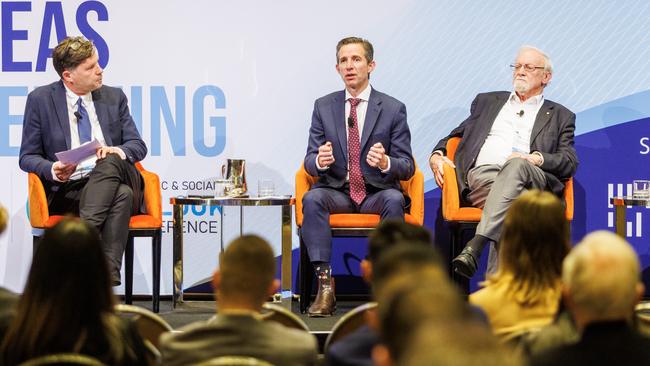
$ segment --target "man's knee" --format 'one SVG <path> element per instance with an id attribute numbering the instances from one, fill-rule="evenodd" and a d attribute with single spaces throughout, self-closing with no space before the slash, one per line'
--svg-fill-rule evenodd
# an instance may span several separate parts
<path id="1" fill-rule="evenodd" d="M 395 189 L 389 189 L 382 192 L 384 203 L 385 206 L 396 207 L 404 207 L 405 201 L 404 196 L 402 192 Z"/>
<path id="2" fill-rule="evenodd" d="M 125 201 L 131 203 L 133 199 L 133 191 L 128 185 L 124 184 L 120 184 L 117 190 L 114 198 L 114 202 Z"/>
<path id="3" fill-rule="evenodd" d="M 312 189 L 307 192 L 303 197 L 302 202 L 304 209 L 308 209 L 314 207 L 322 207 L 325 197 L 323 190 L 319 189 Z"/>
<path id="4" fill-rule="evenodd" d="M 112 174 L 118 174 L 121 165 L 125 162 L 116 154 L 108 154 L 105 158 L 97 160 L 94 170 L 99 170 L 105 173 Z"/>

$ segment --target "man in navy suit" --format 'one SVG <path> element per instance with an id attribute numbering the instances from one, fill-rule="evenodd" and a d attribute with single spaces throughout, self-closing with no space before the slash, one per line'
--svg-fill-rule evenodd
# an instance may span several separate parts
<path id="1" fill-rule="evenodd" d="M 415 167 L 410 145 L 410 133 L 406 117 L 406 109 L 403 103 L 372 88 L 369 83 L 369 77 L 375 67 L 372 45 L 367 40 L 349 36 L 338 43 L 336 69 L 345 83 L 345 90 L 332 93 L 316 100 L 313 113 L 304 167 L 310 175 L 319 177 L 318 181 L 303 198 L 303 210 L 304 218 L 301 234 L 317 276 L 319 285 L 316 299 L 309 309 L 309 316 L 330 316 L 335 310 L 335 297 L 330 265 L 331 249 L 331 235 L 329 219 L 331 213 L 369 213 L 380 214 L 382 219 L 394 218 L 403 220 L 406 203 L 398 181 L 408 179 L 413 175 Z"/>
<path id="2" fill-rule="evenodd" d="M 579 163 L 574 146 L 575 114 L 563 106 L 544 98 L 543 91 L 552 79 L 552 64 L 548 55 L 536 48 L 523 45 L 511 67 L 513 71 L 513 91 L 484 93 L 477 95 L 472 104 L 470 116 L 435 146 L 429 162 L 437 183 L 441 188 L 443 184 L 443 163 L 456 168 L 460 199 L 465 205 L 482 208 L 483 212 L 474 237 L 452 262 L 455 271 L 468 278 L 474 276 L 482 250 L 489 243 L 498 243 L 505 214 L 513 201 L 525 190 L 533 188 L 550 191 L 561 197 L 564 189 L 564 182 L 574 175 Z M 462 137 L 453 162 L 445 156 L 447 140 L 452 137 Z M 497 246 L 491 245 L 488 273 L 495 272 L 497 264 Z"/>
<path id="3" fill-rule="evenodd" d="M 96 226 L 101 233 L 104 249 L 112 276 L 113 285 L 119 285 L 121 262 L 128 237 L 128 226 L 131 214 L 139 212 L 142 206 L 144 182 L 134 163 L 146 157 L 147 148 L 139 133 L 129 112 L 126 95 L 119 89 L 101 85 L 103 69 L 99 66 L 97 52 L 92 42 L 82 37 L 68 37 L 55 47 L 52 54 L 54 67 L 61 79 L 51 84 L 37 88 L 28 95 L 24 116 L 19 163 L 22 170 L 37 174 L 45 185 L 50 214 L 74 214 Z M 96 139 L 101 145 L 94 154 L 77 164 L 58 161 L 55 153 L 75 148 Z"/>

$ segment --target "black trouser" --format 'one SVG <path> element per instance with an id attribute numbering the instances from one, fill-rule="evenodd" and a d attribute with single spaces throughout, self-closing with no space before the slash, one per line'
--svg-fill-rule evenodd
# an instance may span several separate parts
<path id="1" fill-rule="evenodd" d="M 144 183 L 143 178 L 135 166 L 126 160 L 122 160 L 117 154 L 109 154 L 106 158 L 98 160 L 95 167 L 87 177 L 79 180 L 71 180 L 61 185 L 57 191 L 49 199 L 49 209 L 51 214 L 73 214 L 93 225 L 100 231 L 102 239 L 104 251 L 106 255 L 110 272 L 113 278 L 119 278 L 122 258 L 128 238 L 128 226 L 131 215 L 139 213 L 142 208 Z"/>

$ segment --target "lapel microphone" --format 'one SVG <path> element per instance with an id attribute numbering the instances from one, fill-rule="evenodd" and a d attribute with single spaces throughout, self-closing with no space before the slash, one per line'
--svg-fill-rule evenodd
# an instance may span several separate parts
<path id="1" fill-rule="evenodd" d="M 354 121 L 352 117 L 348 117 L 347 122 L 349 128 L 353 128 L 354 126 Z"/>
<path id="2" fill-rule="evenodd" d="M 77 123 L 81 118 L 81 114 L 77 111 L 75 111 L 74 114 L 77 119 Z"/>
<path id="3" fill-rule="evenodd" d="M 523 109 L 521 110 L 517 113 L 516 113 L 519 117 L 523 117 L 524 113 L 524 110 Z"/>

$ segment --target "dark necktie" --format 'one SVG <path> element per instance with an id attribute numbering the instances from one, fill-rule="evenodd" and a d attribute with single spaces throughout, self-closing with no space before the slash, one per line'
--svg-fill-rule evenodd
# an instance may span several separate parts
<path id="1" fill-rule="evenodd" d="M 80 144 L 90 141 L 92 136 L 91 131 L 92 131 L 90 122 L 88 114 L 82 103 L 82 98 L 79 98 L 77 105 L 78 105 L 77 115 L 77 124 L 79 139 Z"/>
<path id="2" fill-rule="evenodd" d="M 360 163 L 360 153 L 361 151 L 356 107 L 361 101 L 361 99 L 355 98 L 348 99 L 351 106 L 349 116 L 353 124 L 348 124 L 349 128 L 348 135 L 348 152 L 350 197 L 359 206 L 366 196 L 365 184 L 362 175 Z"/>

